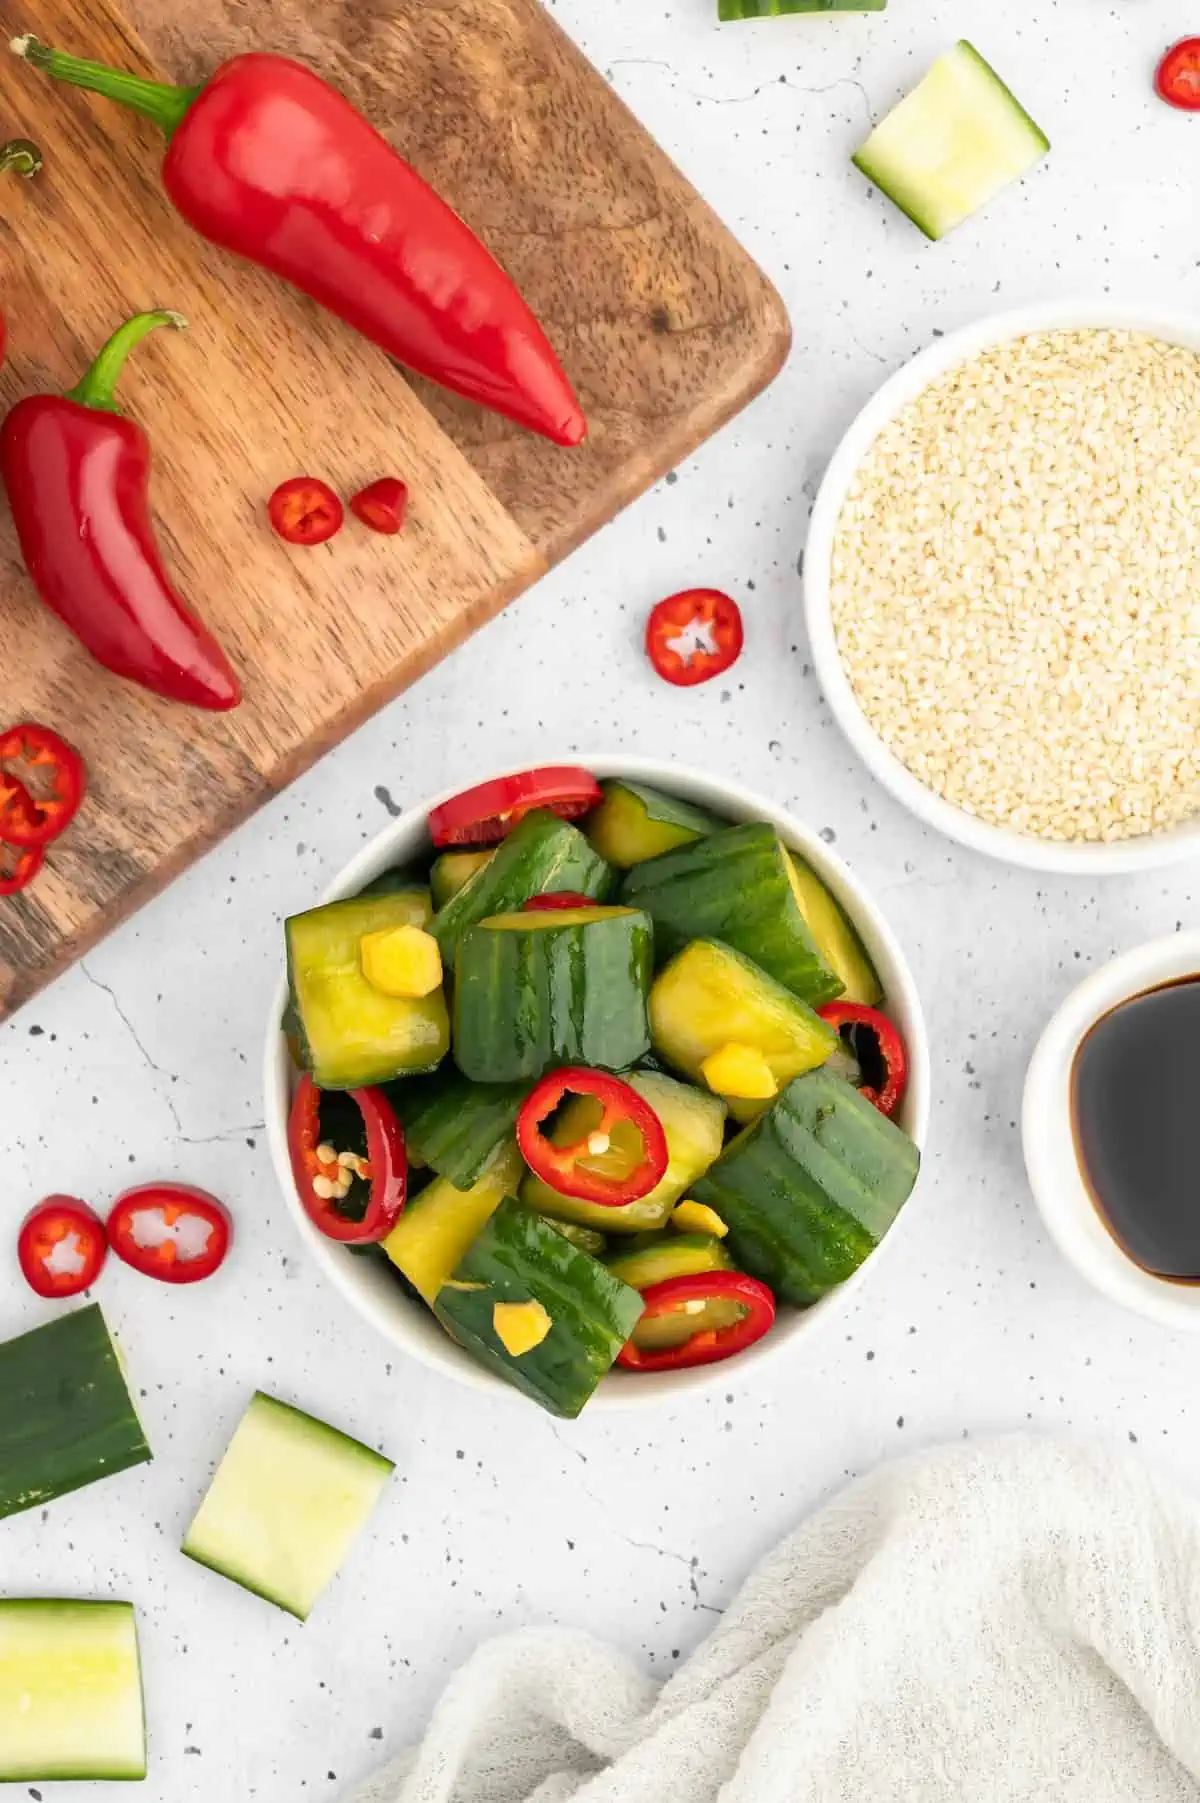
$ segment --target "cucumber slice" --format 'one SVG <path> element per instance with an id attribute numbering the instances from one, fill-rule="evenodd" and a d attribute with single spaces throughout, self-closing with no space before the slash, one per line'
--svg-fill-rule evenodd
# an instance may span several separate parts
<path id="1" fill-rule="evenodd" d="M 429 1167 L 460 1190 L 469 1189 L 487 1169 L 502 1144 L 512 1138 L 520 1108 L 529 1090 L 529 1084 L 474 1084 L 450 1065 L 428 1078 L 387 1086 L 387 1093 L 403 1125 L 410 1162 Z"/>
<path id="2" fill-rule="evenodd" d="M 0 1601 L 0 1782 L 51 1782 L 61 1780 L 142 1780 L 146 1774 L 144 1714 L 135 1613 L 130 1603 L 33 1599 Z"/>
<path id="3" fill-rule="evenodd" d="M 650 995 L 651 1030 L 655 1047 L 675 1068 L 700 1083 L 703 1061 L 732 1043 L 754 1047 L 763 1054 L 781 1088 L 796 1076 L 823 1063 L 838 1049 L 839 1035 L 810 1008 L 745 957 L 724 944 L 699 939 L 687 947 L 657 978 Z M 730 1106 L 735 1118 L 745 1121 L 762 1112 L 763 1103 L 737 1101 Z"/>
<path id="4" fill-rule="evenodd" d="M 693 1182 L 717 1159 L 723 1146 L 726 1110 L 723 1100 L 656 1072 L 638 1071 L 624 1078 L 656 1112 L 667 1138 L 669 1165 L 657 1188 L 638 1201 L 614 1208 L 561 1194 L 528 1171 L 519 1190 L 522 1201 L 542 1215 L 615 1234 L 639 1233 L 664 1227 L 674 1207 Z M 595 1121 L 594 1104 L 581 1096 L 565 1105 L 551 1135 L 563 1144 L 577 1142 Z"/>
<path id="5" fill-rule="evenodd" d="M 584 831 L 596 851 L 609 863 L 623 870 L 711 834 L 724 824 L 714 816 L 652 788 L 629 781 L 602 783 L 604 800 L 588 820 Z"/>
<path id="6" fill-rule="evenodd" d="M 793 889 L 800 910 L 824 961 L 843 984 L 842 999 L 875 1007 L 883 997 L 883 989 L 874 967 L 851 920 L 811 867 L 796 854 L 789 854 Z"/>
<path id="7" fill-rule="evenodd" d="M 410 890 L 329 903 L 285 921 L 291 1015 L 297 1026 L 300 1061 L 321 1088 L 346 1089 L 375 1085 L 396 1076 L 435 1069 L 450 1048 L 449 1020 L 444 991 L 440 988 L 421 998 L 391 997 L 374 988 L 363 974 L 359 947 L 365 935 L 393 928 L 428 924 L 428 892 Z"/>
<path id="8" fill-rule="evenodd" d="M 605 1261 L 608 1269 L 638 1291 L 642 1291 L 662 1281 L 732 1269 L 732 1260 L 721 1240 L 711 1234 L 671 1234 L 646 1237 L 646 1242 L 612 1254 Z"/>
<path id="9" fill-rule="evenodd" d="M 876 128 L 852 160 L 931 240 L 940 239 L 1038 162 L 1050 149 L 1049 141 L 1000 78 L 968 41 L 962 40 L 934 64 L 926 77 Z"/>
<path id="10" fill-rule="evenodd" d="M 646 1003 L 653 963 L 653 930 L 648 915 L 632 908 L 594 908 L 499 915 L 470 928 L 460 939 L 455 997 L 454 1057 L 462 1073 L 474 1082 L 496 1084 L 535 1080 L 556 1066 L 578 1064 L 609 1070 L 625 1070 L 650 1048 Z"/>
<path id="11" fill-rule="evenodd" d="M 575 826 L 542 809 L 529 813 L 435 917 L 432 929 L 448 967 L 455 966 L 460 938 L 469 929 L 488 917 L 519 909 L 536 894 L 555 892 L 572 892 L 605 901 L 615 886 L 614 873 Z"/>
<path id="12" fill-rule="evenodd" d="M 352 1542 L 370 1514 L 394 1466 L 389 1459 L 303 1412 L 257 1391 L 239 1425 L 183 1543 L 183 1553 L 303 1621 L 338 1570 Z"/>
<path id="13" fill-rule="evenodd" d="M 715 1210 L 729 1226 L 728 1244 L 738 1267 L 766 1282 L 779 1297 L 800 1307 L 809 1306 L 853 1274 L 888 1232 L 915 1185 L 920 1163 L 918 1149 L 907 1135 L 841 1078 L 826 1070 L 816 1070 L 793 1081 L 770 1109 L 729 1144 L 721 1158 L 693 1188 L 694 1200 Z"/>
<path id="14" fill-rule="evenodd" d="M 489 1167 L 469 1189 L 460 1189 L 444 1178 L 437 1178 L 410 1201 L 398 1222 L 381 1247 L 394 1266 L 432 1308 L 441 1289 L 502 1200 L 516 1192 L 525 1166 L 513 1139 L 498 1151 Z"/>
<path id="15" fill-rule="evenodd" d="M 94 1304 L 52 1319 L 44 1325 L 0 1345 L 0 1519 L 46 1503 L 69 1492 L 149 1460 L 152 1456 L 99 1305 Z"/>
<path id="16" fill-rule="evenodd" d="M 719 0 L 719 20 L 723 22 L 815 12 L 869 12 L 886 10 L 887 0 Z"/>
<path id="17" fill-rule="evenodd" d="M 841 995 L 841 981 L 822 958 L 798 903 L 790 857 L 776 830 L 763 822 L 729 828 L 634 868 L 624 879 L 621 898 L 629 905 L 644 908 L 654 921 L 656 950 L 661 963 L 693 939 L 716 939 L 736 949 L 803 1000 L 818 1005 Z"/>
<path id="18" fill-rule="evenodd" d="M 451 851 L 443 852 L 435 861 L 429 874 L 433 905 L 436 909 L 441 910 L 475 874 L 489 863 L 493 854 L 491 850 L 475 851 Z"/>

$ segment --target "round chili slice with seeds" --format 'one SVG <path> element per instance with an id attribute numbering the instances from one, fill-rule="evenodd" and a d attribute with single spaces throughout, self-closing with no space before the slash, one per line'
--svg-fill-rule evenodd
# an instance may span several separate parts
<path id="1" fill-rule="evenodd" d="M 270 522 L 277 535 L 290 544 L 313 546 L 326 542 L 336 535 L 344 523 L 344 509 L 341 500 L 329 485 L 317 478 L 305 476 L 290 479 L 278 485 L 267 503 Z"/>
<path id="2" fill-rule="evenodd" d="M 460 794 L 432 810 L 429 817 L 430 834 L 436 847 L 498 844 L 531 812 L 543 808 L 568 820 L 575 820 L 599 805 L 603 798 L 599 783 L 589 772 L 573 767 L 547 767 L 492 780 Z"/>
<path id="3" fill-rule="evenodd" d="M 711 589 L 689 589 L 662 600 L 650 613 L 646 633 L 646 652 L 657 673 L 674 686 L 695 686 L 719 676 L 736 662 L 744 646 L 744 630 L 740 608 L 727 594 Z"/>

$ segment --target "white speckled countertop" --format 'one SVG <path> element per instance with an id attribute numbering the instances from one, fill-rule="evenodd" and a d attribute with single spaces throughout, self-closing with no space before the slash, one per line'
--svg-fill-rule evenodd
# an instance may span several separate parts
<path id="1" fill-rule="evenodd" d="M 1200 298 L 1199 121 L 1168 113 L 1149 93 L 1156 54 L 1198 21 L 1184 0 L 893 1 L 890 12 L 716 27 L 712 0 L 558 0 L 554 11 L 764 264 L 786 296 L 798 342 L 785 376 L 740 420 L 0 1031 L 5 1221 L 50 1189 L 106 1200 L 134 1179 L 178 1174 L 228 1196 L 239 1216 L 238 1256 L 206 1290 L 173 1292 L 111 1268 L 100 1295 L 128 1359 L 157 1461 L 0 1527 L 0 1594 L 115 1594 L 139 1605 L 151 1740 L 147 1803 L 328 1798 L 416 1733 L 448 1670 L 499 1627 L 550 1620 L 594 1628 L 667 1671 L 707 1630 L 752 1560 L 845 1475 L 924 1442 L 1030 1423 L 1132 1441 L 1197 1481 L 1193 1343 L 1121 1314 L 1086 1290 L 1048 1245 L 1025 1184 L 1016 1125 L 1023 1069 L 1042 1022 L 1085 968 L 1195 916 L 1197 874 L 1053 883 L 988 864 L 921 830 L 870 781 L 832 725 L 807 665 L 797 571 L 813 489 L 836 438 L 876 383 L 931 335 L 989 310 L 1064 293 L 1105 291 L 1185 307 Z M 400 1362 L 310 1269 L 277 1194 L 264 1143 L 257 1079 L 265 1010 L 279 964 L 279 918 L 304 904 L 393 809 L 490 767 L 603 743 L 730 771 L 819 827 L 883 902 L 916 967 L 935 1044 L 936 1103 L 928 1169 L 896 1245 L 834 1326 L 765 1382 L 740 1383 L 674 1413 L 553 1424 L 529 1406 L 500 1407 Z M 367 1535 L 305 1628 L 180 1557 L 176 1547 L 214 1462 L 255 1386 L 267 1388 L 388 1449 L 399 1468 Z M 928 246 L 847 164 L 868 123 L 963 32 L 999 67 L 1055 144 L 1040 172 L 942 245 Z M 638 631 L 653 600 L 693 581 L 726 586 L 744 602 L 749 649 L 729 681 L 690 693 L 659 686 L 642 660 Z M 0 1258 L 0 1319 L 6 1336 L 46 1316 Z M 89 1788 L 66 1785 L 51 1795 L 81 1803 Z"/>

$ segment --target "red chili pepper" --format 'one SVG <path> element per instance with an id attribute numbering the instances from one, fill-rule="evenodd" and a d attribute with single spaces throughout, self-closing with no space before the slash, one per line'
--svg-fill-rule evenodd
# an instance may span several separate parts
<path id="1" fill-rule="evenodd" d="M 17 1246 L 18 1260 L 26 1281 L 38 1295 L 48 1298 L 64 1298 L 82 1293 L 94 1283 L 106 1259 L 108 1248 L 103 1222 L 85 1202 L 70 1196 L 58 1194 L 45 1198 L 30 1211 L 19 1230 Z"/>
<path id="2" fill-rule="evenodd" d="M 1165 53 L 1156 72 L 1155 87 L 1159 96 L 1169 104 L 1181 110 L 1200 111 L 1200 38 L 1190 37 L 1177 42 Z"/>
<path id="3" fill-rule="evenodd" d="M 385 1239 L 403 1212 L 407 1198 L 407 1157 L 403 1128 L 386 1095 L 378 1087 L 334 1092 L 321 1091 L 305 1073 L 297 1085 L 289 1121 L 289 1145 L 293 1174 L 300 1200 L 309 1218 L 325 1237 L 346 1245 L 369 1244 Z M 337 1147 L 337 1130 L 331 1127 L 329 1140 L 324 1137 L 321 1111 L 343 1097 L 354 1106 L 362 1120 L 356 1124 L 365 1139 L 365 1158 L 350 1147 Z M 355 1182 L 367 1186 L 365 1202 L 355 1206 Z"/>
<path id="4" fill-rule="evenodd" d="M 24 723 L 0 734 L 0 839 L 16 846 L 44 846 L 59 836 L 68 826 L 81 805 L 87 786 L 82 758 L 58 735 L 42 725 Z M 34 796 L 23 782 L 14 778 L 1 766 L 16 761 L 34 771 L 49 775 L 50 794 Z"/>
<path id="5" fill-rule="evenodd" d="M 570 821 L 587 813 L 604 799 L 599 784 L 588 772 L 572 767 L 547 767 L 487 782 L 456 796 L 431 811 L 428 824 L 435 847 L 495 844 L 507 836 L 528 812 L 544 808 Z"/>
<path id="6" fill-rule="evenodd" d="M 408 488 L 400 479 L 388 477 L 376 481 L 353 496 L 349 504 L 351 510 L 360 521 L 374 531 L 387 535 L 396 535 L 401 531 L 406 519 L 408 503 Z"/>
<path id="7" fill-rule="evenodd" d="M 617 1365 L 638 1372 L 673 1371 L 710 1364 L 735 1356 L 763 1337 L 773 1325 L 776 1314 L 775 1296 L 765 1284 L 741 1273 L 719 1271 L 670 1279 L 649 1287 L 643 1292 L 644 1312 L 638 1327 L 686 1309 L 688 1305 L 723 1300 L 741 1305 L 746 1312 L 735 1324 L 722 1328 L 702 1328 L 678 1345 L 655 1348 L 639 1347 L 632 1338 L 618 1356 Z"/>
<path id="8" fill-rule="evenodd" d="M 535 1087 L 517 1115 L 517 1141 L 523 1157 L 534 1174 L 559 1193 L 616 1208 L 641 1199 L 655 1189 L 667 1171 L 669 1156 L 664 1129 L 654 1110 L 630 1085 L 607 1073 L 576 1067 L 564 1067 L 543 1078 Z M 542 1133 L 543 1126 L 568 1094 L 596 1099 L 602 1106 L 602 1117 L 579 1141 L 560 1147 Z M 626 1122 L 641 1135 L 641 1156 L 625 1177 L 616 1178 L 586 1168 L 585 1160 L 599 1158 L 608 1150 L 613 1129 Z"/>
<path id="9" fill-rule="evenodd" d="M 572 910 L 582 908 L 593 908 L 596 904 L 594 899 L 575 892 L 568 891 L 536 895 L 525 902 L 522 911 L 539 911 Z"/>
<path id="10" fill-rule="evenodd" d="M 882 1068 L 882 1076 L 878 1086 L 863 1086 L 860 1093 L 885 1115 L 893 1116 L 902 1098 L 907 1084 L 907 1056 L 903 1040 L 895 1024 L 885 1015 L 873 1008 L 857 1003 L 836 1001 L 818 1008 L 819 1015 L 847 1038 L 853 1051 L 856 1033 L 865 1032 L 874 1041 L 875 1055 Z"/>
<path id="11" fill-rule="evenodd" d="M 163 1182 L 139 1186 L 118 1197 L 105 1223 L 108 1243 L 119 1258 L 141 1274 L 175 1286 L 202 1281 L 213 1274 L 225 1260 L 234 1228 L 228 1211 L 213 1195 L 191 1185 Z"/>
<path id="12" fill-rule="evenodd" d="M 222 710 L 236 706 L 241 697 L 239 683 L 213 636 L 190 612 L 167 578 L 154 538 L 146 500 L 152 454 L 143 430 L 120 416 L 112 397 L 128 352 L 155 327 L 185 324 L 178 314 L 160 311 L 136 315 L 114 334 L 82 381 L 66 395 L 41 395 L 24 398 L 9 413 L 0 432 L 0 471 L 11 502 L 23 558 L 41 597 L 102 665 L 158 694 L 202 708 Z"/>
<path id="13" fill-rule="evenodd" d="M 514 284 L 468 227 L 345 98 L 307 67 L 278 55 L 235 56 L 198 87 L 182 88 L 151 82 L 58 52 L 27 36 L 12 47 L 41 71 L 129 105 L 156 123 L 170 139 L 162 173 L 168 196 L 185 219 L 208 239 L 281 275 L 411 369 L 564 445 L 577 446 L 587 434 L 583 413 L 545 334 Z"/>
<path id="14" fill-rule="evenodd" d="M 0 897 L 16 894 L 28 886 L 40 872 L 44 861 L 44 849 L 38 845 L 20 848 L 9 845 L 6 841 L 0 840 Z"/>
<path id="15" fill-rule="evenodd" d="M 732 599 L 718 590 L 693 589 L 668 597 L 656 605 L 649 616 L 646 632 L 646 652 L 657 673 L 675 686 L 693 686 L 711 680 L 732 666 L 743 651 L 744 631 L 740 609 Z"/>
<path id="16" fill-rule="evenodd" d="M 317 478 L 302 476 L 283 481 L 274 491 L 267 504 L 271 524 L 276 533 L 287 542 L 305 546 L 313 546 L 328 541 L 339 532 L 344 522 L 344 510 L 341 500 L 329 485 Z"/>

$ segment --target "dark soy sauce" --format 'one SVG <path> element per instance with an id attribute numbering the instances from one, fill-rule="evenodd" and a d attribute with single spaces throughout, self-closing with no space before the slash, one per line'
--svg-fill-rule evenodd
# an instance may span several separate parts
<path id="1" fill-rule="evenodd" d="M 1121 1248 L 1148 1273 L 1175 1281 L 1200 1282 L 1200 978 L 1184 978 L 1130 999 L 1099 1019 L 1079 1046 L 1072 1073 L 1072 1106 L 1075 1141 L 1081 1169 L 1100 1216 Z"/>

